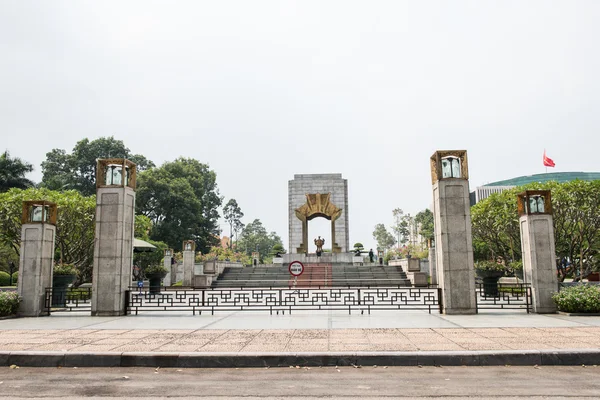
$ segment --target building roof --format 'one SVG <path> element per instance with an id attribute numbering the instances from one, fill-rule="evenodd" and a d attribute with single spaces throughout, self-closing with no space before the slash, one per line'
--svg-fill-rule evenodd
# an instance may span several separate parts
<path id="1" fill-rule="evenodd" d="M 567 182 L 578 179 L 587 181 L 600 180 L 600 172 L 556 172 L 554 173 L 547 173 L 524 176 L 509 179 L 490 183 L 483 185 L 483 187 L 492 186 L 519 186 L 535 182 L 539 182 L 540 183 L 550 181 L 563 182 Z"/>

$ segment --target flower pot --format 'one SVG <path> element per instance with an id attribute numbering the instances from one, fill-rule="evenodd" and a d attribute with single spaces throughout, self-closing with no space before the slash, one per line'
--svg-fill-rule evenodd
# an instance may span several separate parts
<path id="1" fill-rule="evenodd" d="M 499 295 L 498 286 L 498 281 L 500 277 L 501 276 L 486 276 L 488 277 L 483 277 L 483 288 L 484 296 L 487 297 L 496 297 Z"/>
<path id="2" fill-rule="evenodd" d="M 150 274 L 146 275 L 147 280 L 148 278 L 149 284 L 149 293 L 152 294 L 160 294 L 161 284 L 162 279 L 167 275 L 165 274 L 160 273 L 162 274 Z"/>
<path id="3" fill-rule="evenodd" d="M 52 299 L 51 306 L 61 306 L 66 307 L 66 302 L 67 298 L 66 295 L 69 285 L 72 284 L 76 277 L 76 275 L 53 275 L 52 295 Z"/>

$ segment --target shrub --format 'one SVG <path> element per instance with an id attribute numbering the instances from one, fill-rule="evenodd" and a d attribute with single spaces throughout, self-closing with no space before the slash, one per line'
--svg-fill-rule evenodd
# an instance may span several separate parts
<path id="1" fill-rule="evenodd" d="M 53 271 L 53 275 L 77 275 L 77 270 L 73 264 L 58 264 L 54 266 Z"/>
<path id="2" fill-rule="evenodd" d="M 5 316 L 12 315 L 16 314 L 21 299 L 16 292 L 0 292 L 0 316 Z"/>
<path id="3" fill-rule="evenodd" d="M 560 311 L 575 313 L 600 313 L 600 287 L 591 285 L 578 285 L 562 289 L 560 292 L 554 293 L 552 298 Z"/>
<path id="4" fill-rule="evenodd" d="M 12 277 L 13 285 L 16 285 L 18 281 L 18 273 L 19 275 L 18 271 L 12 274 Z"/>
<path id="5" fill-rule="evenodd" d="M 485 271 L 493 271 L 504 272 L 506 271 L 506 267 L 502 264 L 494 261 L 479 261 L 474 264 L 476 270 Z"/>
<path id="6" fill-rule="evenodd" d="M 169 272 L 167 268 L 166 268 L 162 265 L 154 265 L 148 267 L 144 269 L 144 273 L 146 276 L 153 275 L 165 275 Z"/>
<path id="7" fill-rule="evenodd" d="M 1 271 L 0 272 L 0 286 L 9 286 L 10 282 L 10 276 L 7 272 Z"/>

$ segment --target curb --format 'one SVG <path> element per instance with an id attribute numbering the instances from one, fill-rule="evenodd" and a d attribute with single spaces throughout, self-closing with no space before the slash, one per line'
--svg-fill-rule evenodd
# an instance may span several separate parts
<path id="1" fill-rule="evenodd" d="M 302 367 L 335 366 L 493 366 L 504 365 L 522 366 L 535 365 L 572 365 L 596 365 L 600 357 L 600 349 L 575 349 L 571 350 L 475 351 L 451 351 L 437 352 L 433 351 L 413 352 L 356 352 L 352 353 L 336 352 L 317 353 L 313 352 L 291 353 L 218 353 L 174 352 L 170 353 L 134 352 L 117 353 L 113 352 L 70 352 L 0 351 L 0 366 L 16 365 L 22 367 L 143 367 L 184 368 L 244 368 L 297 366 Z"/>

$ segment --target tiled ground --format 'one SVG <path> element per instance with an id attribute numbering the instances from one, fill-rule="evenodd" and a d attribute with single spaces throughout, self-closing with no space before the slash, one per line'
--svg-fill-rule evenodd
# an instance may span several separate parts
<path id="1" fill-rule="evenodd" d="M 41 330 L 0 330 L 0 351 L 27 350 L 31 351 L 104 352 L 152 351 L 161 352 L 281 352 L 338 351 L 441 351 L 474 350 L 567 349 L 600 348 L 600 327 L 579 327 L 539 328 L 433 328 L 410 329 L 386 328 L 368 329 L 327 329 L 251 330 L 247 329 L 158 330 L 93 330 L 89 329 Z"/>

